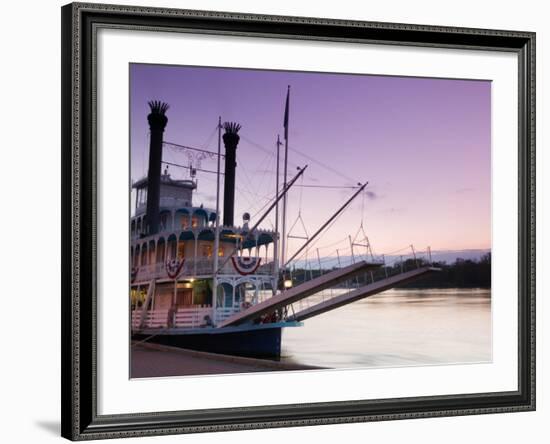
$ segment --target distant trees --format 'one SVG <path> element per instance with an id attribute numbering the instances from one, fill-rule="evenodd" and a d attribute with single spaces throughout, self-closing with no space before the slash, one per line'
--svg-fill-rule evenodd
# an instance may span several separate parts
<path id="1" fill-rule="evenodd" d="M 458 258 L 453 264 L 439 263 L 432 264 L 442 270 L 437 273 L 433 273 L 417 280 L 401 285 L 397 288 L 491 288 L 491 253 L 487 253 L 478 260 L 463 259 Z"/>
<path id="2" fill-rule="evenodd" d="M 433 263 L 432 265 L 442 270 L 438 272 L 429 274 L 408 283 L 402 284 L 395 288 L 491 288 L 491 253 L 487 253 L 478 260 L 465 259 L 457 258 L 453 264 L 441 263 Z M 408 259 L 403 262 L 369 271 L 354 278 L 351 283 L 356 286 L 364 285 L 384 278 L 428 264 L 425 260 L 419 258 L 416 260 Z M 292 271 L 293 286 L 297 285 L 331 271 L 327 269 L 307 269 L 297 268 Z M 349 283 L 341 285 L 346 287 Z"/>

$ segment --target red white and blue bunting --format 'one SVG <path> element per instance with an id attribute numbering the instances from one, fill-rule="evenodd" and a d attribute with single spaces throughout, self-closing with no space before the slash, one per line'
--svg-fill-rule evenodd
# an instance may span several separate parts
<path id="1" fill-rule="evenodd" d="M 242 257 L 232 256 L 231 259 L 234 267 L 237 272 L 242 275 L 248 275 L 254 273 L 260 265 L 261 259 L 260 257 Z"/>
<path id="2" fill-rule="evenodd" d="M 185 261 L 185 259 L 183 258 L 176 258 L 174 259 L 168 259 L 165 264 L 167 274 L 171 279 L 175 279 L 180 273 L 182 268 Z"/>

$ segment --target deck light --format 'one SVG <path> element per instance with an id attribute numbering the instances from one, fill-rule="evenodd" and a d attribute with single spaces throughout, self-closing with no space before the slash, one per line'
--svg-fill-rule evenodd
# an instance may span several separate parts
<path id="1" fill-rule="evenodd" d="M 290 279 L 288 279 L 284 281 L 284 288 L 291 288 L 293 285 L 292 280 Z"/>

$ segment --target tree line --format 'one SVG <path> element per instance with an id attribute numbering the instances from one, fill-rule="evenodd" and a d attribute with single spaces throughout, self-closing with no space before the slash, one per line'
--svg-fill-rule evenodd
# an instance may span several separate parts
<path id="1" fill-rule="evenodd" d="M 441 271 L 427 275 L 417 280 L 400 285 L 398 288 L 491 288 L 491 253 L 487 253 L 478 260 L 465 259 L 457 258 L 454 263 L 449 264 L 445 263 L 434 263 L 433 266 L 441 269 Z"/>
<path id="2" fill-rule="evenodd" d="M 456 258 L 455 263 L 433 262 L 431 266 L 439 268 L 439 272 L 431 273 L 410 282 L 398 285 L 397 288 L 491 288 L 491 253 L 487 253 L 477 260 Z M 391 276 L 429 264 L 423 259 L 409 259 L 391 266 L 383 266 L 355 277 L 352 281 L 353 286 L 360 286 Z M 332 270 L 320 269 L 307 269 L 297 268 L 292 271 L 292 281 L 295 286 L 326 273 Z M 346 287 L 349 283 L 341 285 Z"/>

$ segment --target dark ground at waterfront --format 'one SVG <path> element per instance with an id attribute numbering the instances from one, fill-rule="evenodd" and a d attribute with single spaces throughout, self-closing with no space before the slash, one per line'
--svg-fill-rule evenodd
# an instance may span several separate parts
<path id="1" fill-rule="evenodd" d="M 316 368 L 310 366 L 280 363 L 271 361 L 214 354 L 181 349 L 153 344 L 132 344 L 131 353 L 131 378 L 137 378 L 175 376 L 208 375 L 274 371 L 301 370 Z"/>

